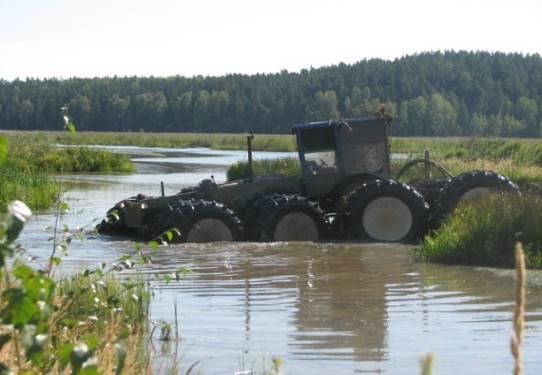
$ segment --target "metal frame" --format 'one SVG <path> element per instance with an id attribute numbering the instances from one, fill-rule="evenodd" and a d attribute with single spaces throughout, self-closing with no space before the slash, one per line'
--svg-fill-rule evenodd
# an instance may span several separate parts
<path id="1" fill-rule="evenodd" d="M 342 168 L 342 163 L 337 152 L 336 141 L 337 137 L 337 133 L 336 129 L 338 124 L 334 119 L 329 121 L 308 123 L 294 125 L 292 128 L 292 133 L 295 133 L 296 137 L 296 141 L 298 148 L 298 154 L 302 169 L 303 175 L 306 176 L 309 174 L 306 167 L 305 150 L 303 143 L 302 136 L 302 132 L 305 130 L 327 128 L 333 127 L 333 133 L 335 146 L 334 150 L 338 169 L 341 174 L 343 173 Z"/>

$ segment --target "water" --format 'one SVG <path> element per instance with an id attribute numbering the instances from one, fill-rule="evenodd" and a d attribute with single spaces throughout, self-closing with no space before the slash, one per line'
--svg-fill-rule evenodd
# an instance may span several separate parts
<path id="1" fill-rule="evenodd" d="M 179 349 L 182 370 L 197 362 L 196 369 L 205 374 L 232 374 L 239 370 L 268 368 L 271 358 L 280 357 L 284 362 L 283 371 L 288 374 L 419 373 L 419 357 L 427 352 L 435 353 L 435 374 L 490 374 L 511 373 L 513 361 L 509 351 L 514 281 L 512 271 L 426 264 L 412 261 L 412 246 L 373 244 L 251 243 L 186 244 L 162 247 L 154 258 L 154 264 L 137 269 L 138 274 L 154 279 L 154 274 L 165 275 L 185 266 L 194 271 L 177 282 L 152 281 L 155 295 L 151 305 L 152 320 L 174 321 L 174 304 L 177 304 L 181 338 Z M 64 222 L 71 227 L 90 225 L 116 202 L 137 193 L 158 195 L 160 180 L 165 182 L 167 192 L 172 193 L 213 174 L 218 182 L 225 179 L 225 165 L 244 157 L 244 153 L 195 150 L 139 149 L 128 153 L 136 155 L 138 173 L 130 176 L 102 175 L 63 176 L 72 187 L 65 195 L 72 209 Z M 115 260 L 122 255 L 133 252 L 134 242 L 109 237 L 88 235 L 83 241 L 73 241 L 69 253 L 57 272 L 64 273 Z M 526 374 L 542 373 L 542 315 L 541 272 L 529 271 L 529 279 L 524 364 Z M 50 231 L 42 229 L 55 223 L 53 211 L 35 216 L 24 230 L 22 240 L 39 263 L 45 263 L 50 249 Z M 172 352 L 166 346 L 154 341 L 156 367 Z M 275 154 L 255 154 L 256 158 Z"/>

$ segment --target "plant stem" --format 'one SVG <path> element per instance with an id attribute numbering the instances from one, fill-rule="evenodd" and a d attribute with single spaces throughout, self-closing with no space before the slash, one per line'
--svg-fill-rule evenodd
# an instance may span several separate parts
<path id="1" fill-rule="evenodd" d="M 49 258 L 49 262 L 47 268 L 47 274 L 50 278 L 52 270 L 54 258 L 56 254 L 57 242 L 57 235 L 59 227 L 61 220 L 61 202 L 60 198 L 62 190 L 62 176 L 60 179 L 59 186 L 57 194 L 57 206 L 55 222 L 53 236 L 53 245 L 52 252 Z"/>
<path id="2" fill-rule="evenodd" d="M 526 278 L 525 259 L 524 251 L 521 243 L 517 242 L 515 249 L 516 273 L 515 304 L 513 322 L 514 331 L 511 340 L 511 351 L 515 360 L 514 369 L 514 375 L 522 375 L 522 346 L 524 335 L 524 320 L 526 292 L 525 289 Z"/>

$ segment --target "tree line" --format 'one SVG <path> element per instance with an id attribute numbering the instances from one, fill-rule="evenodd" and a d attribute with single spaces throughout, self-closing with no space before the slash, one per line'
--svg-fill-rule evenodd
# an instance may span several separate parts
<path id="1" fill-rule="evenodd" d="M 304 69 L 299 72 L 282 71 L 278 73 L 249 75 L 233 74 L 220 77 L 119 77 L 93 78 L 0 80 L 0 129 L 46 130 L 63 128 L 59 108 L 66 105 L 79 130 L 110 131 L 228 132 L 287 133 L 292 124 L 308 121 L 366 116 L 367 111 L 377 111 L 381 102 L 395 117 L 393 134 L 408 136 L 493 136 L 538 137 L 542 136 L 542 58 L 539 54 L 531 55 L 457 51 L 416 54 L 392 60 L 370 59 L 351 64 L 341 64 L 319 68 Z"/>

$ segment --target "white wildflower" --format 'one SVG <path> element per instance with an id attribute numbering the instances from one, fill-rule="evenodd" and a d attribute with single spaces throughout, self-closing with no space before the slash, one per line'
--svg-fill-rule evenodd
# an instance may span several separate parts
<path id="1" fill-rule="evenodd" d="M 48 336 L 47 334 L 39 334 L 35 336 L 35 340 L 37 345 L 41 347 L 42 346 L 46 343 Z"/>

